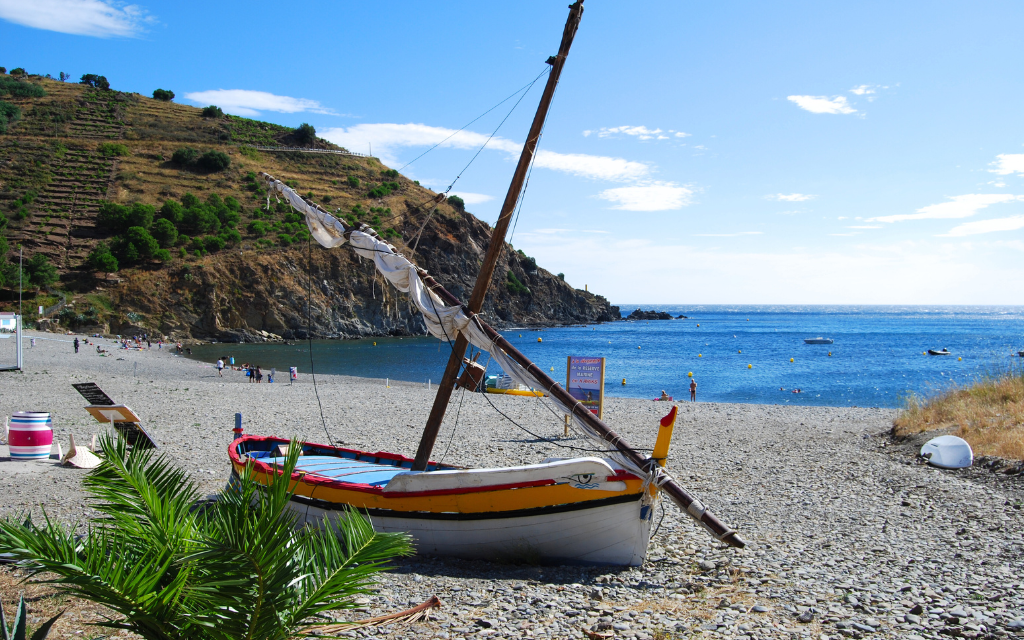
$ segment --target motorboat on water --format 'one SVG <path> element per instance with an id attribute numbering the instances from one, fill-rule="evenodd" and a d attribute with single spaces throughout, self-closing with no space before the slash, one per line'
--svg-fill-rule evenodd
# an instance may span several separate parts
<path id="1" fill-rule="evenodd" d="M 817 337 L 815 338 L 810 338 L 804 339 L 805 344 L 833 344 L 834 340 L 830 338 Z"/>
<path id="2" fill-rule="evenodd" d="M 947 349 L 949 348 L 944 348 L 940 350 L 932 349 L 927 350 L 928 355 L 939 356 L 945 356 L 950 355 L 953 353 Z"/>

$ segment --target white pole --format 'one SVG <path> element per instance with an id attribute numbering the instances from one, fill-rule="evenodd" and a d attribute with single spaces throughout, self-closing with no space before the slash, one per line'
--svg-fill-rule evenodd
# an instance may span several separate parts
<path id="1" fill-rule="evenodd" d="M 389 378 L 386 378 L 386 387 L 390 388 L 389 379 Z"/>

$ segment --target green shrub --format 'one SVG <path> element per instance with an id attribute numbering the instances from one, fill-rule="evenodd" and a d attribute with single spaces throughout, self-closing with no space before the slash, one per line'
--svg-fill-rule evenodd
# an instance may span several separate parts
<path id="1" fill-rule="evenodd" d="M 241 234 L 236 230 L 232 228 L 222 229 L 219 235 L 220 238 L 224 240 L 227 245 L 234 245 L 240 243 L 242 239 Z"/>
<path id="2" fill-rule="evenodd" d="M 184 166 L 191 166 L 199 156 L 199 152 L 195 149 L 190 147 L 184 147 L 176 150 L 172 155 L 172 162 Z"/>
<path id="3" fill-rule="evenodd" d="M 23 269 L 26 281 L 39 287 L 48 286 L 58 279 L 58 271 L 45 254 L 37 253 L 24 262 Z"/>
<path id="4" fill-rule="evenodd" d="M 266 235 L 270 228 L 266 222 L 259 220 L 253 220 L 247 225 L 246 229 L 249 233 L 258 237 L 262 237 Z"/>
<path id="5" fill-rule="evenodd" d="M 167 248 L 175 245 L 177 241 L 179 234 L 173 222 L 166 218 L 162 218 L 154 222 L 150 230 L 152 235 L 158 242 L 161 248 Z"/>
<path id="6" fill-rule="evenodd" d="M 321 197 L 321 201 L 325 204 L 329 204 L 333 199 L 331 195 L 325 195 Z"/>
<path id="7" fill-rule="evenodd" d="M 557 275 L 558 278 L 563 281 L 565 280 L 565 274 L 560 272 Z"/>
<path id="8" fill-rule="evenodd" d="M 529 288 L 519 280 L 510 269 L 507 273 L 506 287 L 512 294 L 519 295 L 530 294 Z"/>
<path id="9" fill-rule="evenodd" d="M 27 73 L 24 68 L 19 67 L 11 70 L 10 75 L 15 76 L 22 76 L 27 75 Z"/>
<path id="10" fill-rule="evenodd" d="M 224 199 L 224 205 L 232 211 L 241 212 L 241 205 L 239 201 L 231 196 L 229 196 Z"/>
<path id="11" fill-rule="evenodd" d="M 394 227 L 389 227 L 383 231 L 382 236 L 386 239 L 401 238 L 401 233 L 396 230 Z"/>
<path id="12" fill-rule="evenodd" d="M 179 224 L 183 218 L 184 210 L 181 204 L 172 200 L 167 200 L 161 208 L 159 212 L 161 218 L 169 220 L 175 225 Z"/>
<path id="13" fill-rule="evenodd" d="M 18 80 L 12 77 L 0 77 L 0 96 L 7 95 L 14 97 L 42 97 L 46 95 L 45 91 L 41 86 Z"/>
<path id="14" fill-rule="evenodd" d="M 295 140 L 301 145 L 307 145 L 312 146 L 316 140 L 316 132 L 315 128 L 307 123 L 304 123 L 294 130 Z"/>
<path id="15" fill-rule="evenodd" d="M 203 248 L 208 252 L 212 253 L 223 249 L 227 244 L 225 240 L 218 236 L 207 236 L 203 238 Z"/>
<path id="16" fill-rule="evenodd" d="M 385 182 L 372 189 L 367 195 L 371 198 L 383 198 L 398 190 L 400 186 L 397 182 Z"/>
<path id="17" fill-rule="evenodd" d="M 211 105 L 206 107 L 202 111 L 201 116 L 205 118 L 219 119 L 224 117 L 224 113 L 222 109 L 215 105 Z"/>
<path id="18" fill-rule="evenodd" d="M 349 175 L 347 178 L 347 183 L 352 187 L 357 187 L 361 184 L 359 178 L 355 176 Z"/>
<path id="19" fill-rule="evenodd" d="M 79 81 L 80 84 L 84 84 L 96 88 L 109 91 L 110 85 L 105 76 L 94 74 L 84 74 Z"/>
<path id="20" fill-rule="evenodd" d="M 127 145 L 109 142 L 105 142 L 98 145 L 97 150 L 100 154 L 106 157 L 123 156 L 128 156 L 130 152 Z"/>
<path id="21" fill-rule="evenodd" d="M 399 177 L 399 171 L 392 169 L 382 170 L 382 175 L 386 177 L 395 178 Z"/>
<path id="22" fill-rule="evenodd" d="M 128 228 L 123 236 L 116 239 L 112 251 L 122 264 L 129 264 L 152 258 L 156 251 L 160 249 L 159 243 L 145 228 L 138 226 Z"/>
<path id="23" fill-rule="evenodd" d="M 230 159 L 228 155 L 222 151 L 210 150 L 201 155 L 196 161 L 196 166 L 208 172 L 216 172 L 226 169 L 230 164 Z"/>
<path id="24" fill-rule="evenodd" d="M 460 212 L 465 212 L 465 204 L 464 200 L 460 197 L 456 195 L 451 195 L 447 197 L 447 202 L 455 209 Z"/>
<path id="25" fill-rule="evenodd" d="M 6 133 L 9 125 L 12 124 L 21 118 L 21 109 L 16 105 L 0 100 L 0 134 Z"/>
<path id="26" fill-rule="evenodd" d="M 534 272 L 537 270 L 537 266 L 535 258 L 528 256 L 521 250 L 517 250 L 516 252 L 519 258 L 520 264 L 527 273 Z"/>
<path id="27" fill-rule="evenodd" d="M 158 88 L 152 94 L 153 98 L 160 101 L 169 102 L 173 100 L 175 96 L 174 92 L 169 90 L 160 89 Z"/>
<path id="28" fill-rule="evenodd" d="M 160 262 L 167 262 L 171 260 L 171 255 L 168 249 L 159 249 L 153 253 L 153 259 L 154 259 Z"/>
<path id="29" fill-rule="evenodd" d="M 286 233 L 278 233 L 277 238 L 278 236 L 279 243 L 283 246 L 288 246 L 294 243 L 294 238 Z"/>
<path id="30" fill-rule="evenodd" d="M 146 230 L 152 225 L 156 211 L 153 206 L 140 203 L 135 203 L 130 206 L 125 206 L 110 202 L 102 202 L 97 218 L 98 225 L 114 233 L 122 233 L 133 227 L 140 227 Z"/>

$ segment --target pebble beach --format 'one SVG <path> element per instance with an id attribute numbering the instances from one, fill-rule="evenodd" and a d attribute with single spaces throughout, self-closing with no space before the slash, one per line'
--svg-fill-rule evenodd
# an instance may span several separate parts
<path id="1" fill-rule="evenodd" d="M 914 447 L 893 442 L 888 435 L 895 413 L 892 409 L 811 407 L 681 402 L 667 470 L 749 543 L 744 550 L 723 547 L 664 500 L 646 564 L 637 568 L 515 565 L 418 556 L 396 561 L 375 595 L 361 600 L 353 619 L 406 610 L 436 595 L 444 602 L 426 622 L 352 630 L 352 637 L 409 638 L 814 638 L 1024 637 L 1024 476 L 995 474 L 979 468 L 947 472 L 918 463 Z M 70 385 L 94 381 L 112 398 L 133 408 L 166 455 L 191 473 L 203 493 L 217 493 L 228 479 L 227 449 L 236 412 L 242 412 L 245 431 L 322 442 L 329 438 L 348 447 L 413 455 L 435 392 L 422 384 L 328 375 L 316 376 L 322 416 L 307 367 L 293 385 L 280 370 L 275 383 L 251 384 L 242 372 L 226 370 L 221 378 L 213 366 L 173 354 L 173 349 L 123 350 L 110 340 L 95 338 L 107 355 L 86 344 L 74 355 L 71 336 L 26 332 L 37 339 L 34 348 L 25 343 L 24 372 L 0 372 L 0 416 L 19 411 L 50 411 L 56 440 L 66 449 L 72 432 L 80 445 L 104 429 L 83 408 L 87 403 Z M 562 423 L 546 404 L 533 398 L 463 395 L 457 426 L 450 417 L 439 436 L 433 459 L 473 467 L 533 463 L 546 457 L 574 455 L 558 444 L 586 445 L 585 440 L 561 439 Z M 1 516 L 31 513 L 74 523 L 89 513 L 80 484 L 85 471 L 43 463 L 11 462 L 4 445 L 0 449 Z M 610 398 L 604 419 L 634 446 L 652 448 L 658 422 L 671 404 L 638 399 Z M 96 633 L 83 617 L 62 620 L 51 637 L 85 638 Z M 555 442 L 539 441 L 497 413 L 495 406 L 516 422 Z M 0 584 L 5 602 L 20 588 L 6 577 Z"/>

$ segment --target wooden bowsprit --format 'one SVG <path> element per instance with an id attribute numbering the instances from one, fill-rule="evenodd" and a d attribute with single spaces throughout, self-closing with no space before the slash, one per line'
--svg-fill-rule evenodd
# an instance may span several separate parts
<path id="1" fill-rule="evenodd" d="M 159 448 L 156 442 L 142 426 L 140 417 L 131 409 L 125 405 L 116 403 L 94 383 L 79 383 L 71 385 L 91 404 L 84 408 L 99 422 L 110 425 L 125 438 L 128 444 L 142 448 Z"/>

